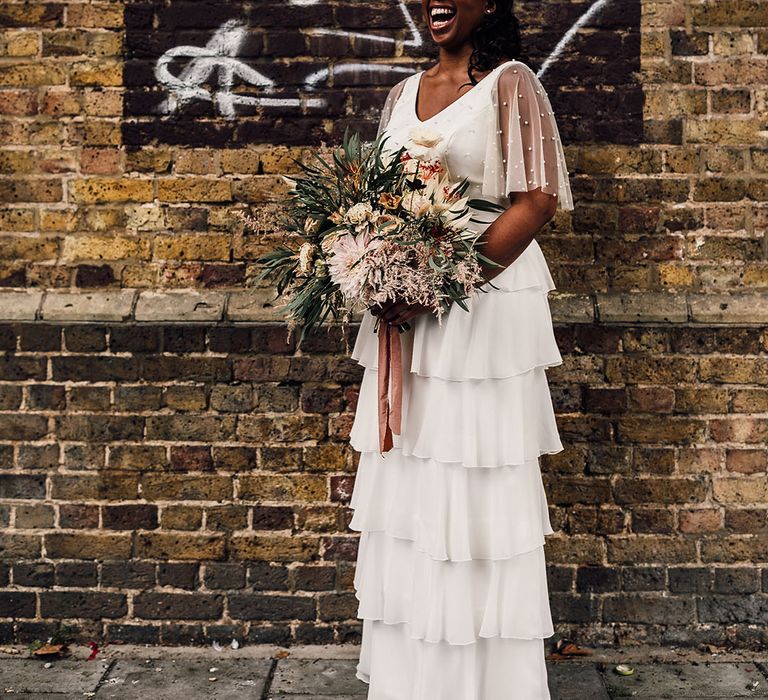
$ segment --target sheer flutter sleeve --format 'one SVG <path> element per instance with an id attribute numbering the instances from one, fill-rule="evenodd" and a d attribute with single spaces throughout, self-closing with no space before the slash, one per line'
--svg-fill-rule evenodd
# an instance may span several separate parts
<path id="1" fill-rule="evenodd" d="M 399 97 L 408 78 L 406 77 L 394 85 L 389 92 L 382 107 L 377 133 L 377 138 L 385 130 L 394 109 L 396 101 Z"/>
<path id="2" fill-rule="evenodd" d="M 502 69 L 492 89 L 492 106 L 487 110 L 488 118 L 487 128 L 488 134 L 483 172 L 482 192 L 484 196 L 506 199 L 511 193 L 540 189 L 546 193 L 557 196 L 559 208 L 573 210 L 573 202 L 563 148 L 550 102 L 545 90 L 535 73 L 525 64 L 515 61 Z"/>

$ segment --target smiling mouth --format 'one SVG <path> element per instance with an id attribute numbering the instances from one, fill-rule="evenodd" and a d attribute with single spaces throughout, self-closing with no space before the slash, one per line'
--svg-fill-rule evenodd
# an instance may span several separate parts
<path id="1" fill-rule="evenodd" d="M 430 28 L 436 32 L 443 32 L 448 30 L 452 24 L 456 16 L 456 8 L 452 5 L 435 3 L 430 6 L 429 11 L 429 16 Z"/>

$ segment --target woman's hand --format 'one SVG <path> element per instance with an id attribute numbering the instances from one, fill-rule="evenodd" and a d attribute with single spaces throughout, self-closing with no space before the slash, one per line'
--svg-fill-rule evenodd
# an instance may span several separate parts
<path id="1" fill-rule="evenodd" d="M 374 305 L 371 309 L 371 313 L 375 316 L 380 316 L 384 322 L 394 325 L 401 325 L 421 314 L 432 311 L 431 307 L 420 304 L 409 304 L 403 301 L 394 300 L 396 301 L 388 301 L 381 305 Z"/>

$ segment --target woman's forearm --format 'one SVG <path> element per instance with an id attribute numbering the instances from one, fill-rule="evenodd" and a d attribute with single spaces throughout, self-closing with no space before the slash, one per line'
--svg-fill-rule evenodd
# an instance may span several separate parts
<path id="1" fill-rule="evenodd" d="M 500 266 L 481 265 L 486 278 L 491 279 L 501 273 L 523 252 L 543 226 L 552 218 L 556 209 L 556 198 L 539 190 L 518 194 L 510 207 L 496 218 L 479 239 L 482 243 L 478 251 L 495 262 Z"/>

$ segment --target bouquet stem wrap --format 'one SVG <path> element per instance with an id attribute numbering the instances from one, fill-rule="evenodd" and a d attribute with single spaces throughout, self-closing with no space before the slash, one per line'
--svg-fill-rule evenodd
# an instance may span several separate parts
<path id="1" fill-rule="evenodd" d="M 392 433 L 400 435 L 401 430 L 402 404 L 402 357 L 400 332 L 397 326 L 383 322 L 379 318 L 378 333 L 378 408 L 380 453 L 385 453 L 393 447 Z M 389 401 L 389 390 L 390 378 L 392 383 L 392 405 Z"/>

